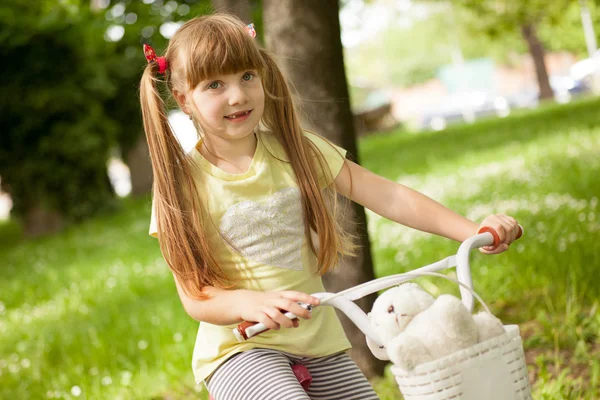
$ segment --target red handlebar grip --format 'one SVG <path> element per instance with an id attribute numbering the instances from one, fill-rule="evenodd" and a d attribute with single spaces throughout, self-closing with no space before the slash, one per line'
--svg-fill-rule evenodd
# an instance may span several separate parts
<path id="1" fill-rule="evenodd" d="M 478 233 L 482 233 L 489 232 L 493 237 L 493 244 L 490 246 L 494 249 L 500 244 L 500 240 L 499 236 L 496 231 L 493 228 L 485 226 L 478 230 Z"/>
<path id="2" fill-rule="evenodd" d="M 493 250 L 494 249 L 500 244 L 500 239 L 498 233 L 492 228 L 487 226 L 483 226 L 485 227 L 480 228 L 477 233 L 481 233 L 488 232 L 492 234 L 494 241 L 492 245 L 491 245 Z M 523 235 L 523 231 L 522 227 L 518 224 L 518 228 L 519 230 L 516 239 L 518 239 Z"/>
<path id="3" fill-rule="evenodd" d="M 244 339 L 244 340 L 248 340 L 247 334 L 246 333 L 246 329 L 257 324 L 256 322 L 243 321 L 243 322 L 238 325 L 237 328 L 237 329 L 240 334 Z"/>
<path id="4" fill-rule="evenodd" d="M 519 229 L 516 239 L 518 239 L 522 237 L 523 233 L 523 228 L 519 225 L 518 227 Z"/>

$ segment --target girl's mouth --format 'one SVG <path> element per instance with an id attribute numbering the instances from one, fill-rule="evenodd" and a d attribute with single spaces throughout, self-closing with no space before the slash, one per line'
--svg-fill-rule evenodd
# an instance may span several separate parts
<path id="1" fill-rule="evenodd" d="M 254 110 L 245 110 L 247 111 L 242 111 L 223 117 L 226 119 L 233 122 L 240 122 L 248 118 L 251 113 Z"/>

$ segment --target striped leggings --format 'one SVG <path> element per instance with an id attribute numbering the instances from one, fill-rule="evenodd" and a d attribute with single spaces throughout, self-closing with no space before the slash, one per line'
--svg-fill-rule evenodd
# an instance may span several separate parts
<path id="1" fill-rule="evenodd" d="M 378 400 L 378 397 L 363 374 L 345 352 L 321 358 L 308 358 L 296 356 L 269 349 L 253 349 L 235 355 L 217 369 L 207 383 L 208 390 L 215 400 Z M 290 367 L 295 364 L 301 364 L 305 366 L 312 376 L 312 383 L 306 392 L 296 378 Z"/>

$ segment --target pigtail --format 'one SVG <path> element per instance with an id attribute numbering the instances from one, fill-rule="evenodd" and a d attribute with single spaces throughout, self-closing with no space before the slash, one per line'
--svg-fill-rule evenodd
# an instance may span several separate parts
<path id="1" fill-rule="evenodd" d="M 193 298 L 206 298 L 202 290 L 206 286 L 228 287 L 227 282 L 211 252 L 206 233 L 203 228 L 207 214 L 197 194 L 197 188 L 193 175 L 196 166 L 180 145 L 168 121 L 167 110 L 159 92 L 158 85 L 161 80 L 157 77 L 158 67 L 157 63 L 149 63 L 143 73 L 140 85 L 140 98 L 144 129 L 149 147 L 154 178 L 153 187 L 153 194 L 158 235 L 161 251 L 167 263 L 185 292 Z"/>
<path id="2" fill-rule="evenodd" d="M 334 212 L 329 212 L 324 194 L 319 185 L 317 165 L 329 183 L 333 181 L 331 173 L 322 154 L 312 142 L 304 136 L 288 85 L 277 64 L 266 50 L 260 48 L 260 53 L 265 64 L 263 82 L 265 93 L 265 110 L 263 116 L 263 120 L 267 128 L 275 132 L 283 132 L 279 137 L 296 174 L 301 195 L 305 226 L 308 242 L 311 249 L 317 255 L 319 271 L 322 275 L 338 263 L 339 255 L 354 255 L 356 247 L 353 235 L 343 230 L 334 216 L 338 213 L 337 195 L 335 190 L 329 190 L 330 197 L 328 200 Z M 316 251 L 312 238 L 309 233 L 311 229 L 317 233 L 319 240 L 319 252 Z M 316 155 L 316 164 L 313 155 Z"/>

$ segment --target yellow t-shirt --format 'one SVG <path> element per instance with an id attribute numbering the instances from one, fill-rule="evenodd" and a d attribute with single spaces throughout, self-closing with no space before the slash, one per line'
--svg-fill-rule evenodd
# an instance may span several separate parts
<path id="1" fill-rule="evenodd" d="M 242 174 L 227 173 L 209 162 L 194 147 L 190 154 L 199 165 L 204 174 L 200 188 L 203 200 L 208 202 L 208 208 L 215 227 L 207 227 L 212 247 L 217 255 L 217 259 L 226 276 L 240 288 L 263 291 L 295 290 L 311 294 L 325 291 L 321 277 L 316 273 L 318 261 L 306 242 L 299 189 L 291 165 L 279 160 L 288 160 L 283 148 L 273 133 L 263 132 L 257 134 L 257 145 L 253 159 L 247 172 Z M 201 382 L 211 374 L 219 365 L 234 354 L 254 348 L 268 348 L 306 357 L 321 357 L 351 348 L 334 309 L 328 306 L 314 308 L 311 320 L 301 320 L 299 327 L 266 332 L 239 344 L 231 330 L 237 325 L 219 326 L 203 322 L 199 326 L 193 356 L 192 365 L 196 381 Z M 344 162 L 345 150 L 330 144 L 316 134 L 304 133 L 323 154 L 333 178 L 339 174 Z M 222 239 L 215 226 L 240 252 L 234 250 Z M 149 234 L 156 236 L 156 227 L 153 214 Z M 320 172 L 319 176 L 322 189 L 329 184 Z"/>

